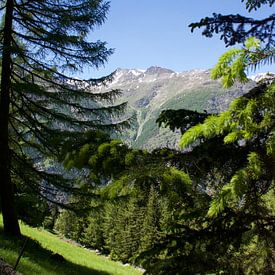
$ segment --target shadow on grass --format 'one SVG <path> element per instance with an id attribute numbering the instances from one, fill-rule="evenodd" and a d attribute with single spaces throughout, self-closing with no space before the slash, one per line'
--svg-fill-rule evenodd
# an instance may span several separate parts
<path id="1" fill-rule="evenodd" d="M 98 275 L 109 275 L 110 273 L 103 271 L 97 270 L 73 263 L 64 258 L 60 254 L 55 254 L 51 251 L 44 248 L 36 241 L 32 239 L 28 238 L 27 244 L 23 253 L 23 255 L 19 263 L 17 270 L 22 272 L 25 274 L 42 274 L 40 270 L 45 270 L 46 274 L 65 274 Z M 8 264 L 14 265 L 26 239 L 25 235 L 20 239 L 8 236 L 3 234 L 2 228 L 0 226 L 0 249 L 2 249 L 13 252 L 13 255 L 6 259 L 5 255 L 0 255 L 3 259 L 10 263 Z"/>

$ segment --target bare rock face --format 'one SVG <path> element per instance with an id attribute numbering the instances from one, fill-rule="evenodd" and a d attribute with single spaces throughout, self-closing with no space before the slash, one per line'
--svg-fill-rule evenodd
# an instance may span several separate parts
<path id="1" fill-rule="evenodd" d="M 12 266 L 7 263 L 2 259 L 0 259 L 0 274 L 9 275 L 20 275 L 22 274 L 14 270 Z"/>
<path id="2" fill-rule="evenodd" d="M 170 74 L 175 72 L 169 69 L 164 68 L 156 66 L 152 66 L 148 68 L 145 72 L 147 74 L 163 74 L 165 73 Z"/>

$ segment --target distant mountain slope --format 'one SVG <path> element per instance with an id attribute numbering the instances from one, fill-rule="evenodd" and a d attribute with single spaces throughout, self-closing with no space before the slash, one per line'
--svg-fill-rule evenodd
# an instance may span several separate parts
<path id="1" fill-rule="evenodd" d="M 214 113 L 222 111 L 226 108 L 233 99 L 245 93 L 248 89 L 254 85 L 254 81 L 250 81 L 245 85 L 236 84 L 233 88 L 227 89 L 223 89 L 219 81 L 210 80 L 210 70 L 195 70 L 178 73 L 168 69 L 154 66 L 146 70 L 128 69 L 118 69 L 115 74 L 113 82 L 107 87 L 101 87 L 101 89 L 119 88 L 124 92 L 119 101 L 128 101 L 129 105 L 129 112 L 135 116 L 131 130 L 125 133 L 121 137 L 133 147 L 153 149 L 152 148 L 168 146 L 176 148 L 180 135 L 179 133 L 173 133 L 167 129 L 159 128 L 155 122 L 161 111 L 167 109 L 187 109 L 201 111 L 206 111 L 209 113 Z"/>

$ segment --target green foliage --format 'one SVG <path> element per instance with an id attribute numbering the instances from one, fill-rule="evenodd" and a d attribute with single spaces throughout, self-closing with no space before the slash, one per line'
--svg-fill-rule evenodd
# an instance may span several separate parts
<path id="1" fill-rule="evenodd" d="M 83 221 L 82 219 L 77 216 L 74 212 L 66 210 L 63 210 L 60 214 L 58 218 L 55 223 L 54 229 L 61 233 L 67 238 L 72 239 L 79 242 L 80 241 L 84 226 Z"/>
<path id="2" fill-rule="evenodd" d="M 218 177 L 219 173 L 215 172 L 213 181 L 219 183 L 207 185 L 206 191 L 211 195 L 203 231 L 210 232 L 223 230 L 227 237 L 232 239 L 228 242 L 220 240 L 226 250 L 220 250 L 216 265 L 220 265 L 222 270 L 232 273 L 239 271 L 245 274 L 268 273 L 274 268 L 274 236 L 272 226 L 274 219 L 274 206 L 269 203 L 273 200 L 274 180 L 274 115 L 275 111 L 274 98 L 275 87 L 274 80 L 270 77 L 264 80 L 242 97 L 233 101 L 228 110 L 220 114 L 209 116 L 205 120 L 190 128 L 184 133 L 180 141 L 180 147 L 185 148 L 190 148 L 191 154 L 195 154 L 201 147 L 202 153 L 207 155 L 212 153 L 207 146 L 211 141 L 220 139 L 224 143 L 216 145 L 225 149 L 224 161 L 228 160 L 228 171 L 213 161 L 213 165 L 226 176 L 220 181 Z M 230 45 L 243 41 L 245 46 L 241 49 L 231 49 L 221 57 L 217 65 L 212 71 L 212 77 L 221 78 L 225 87 L 232 86 L 236 80 L 242 81 L 246 80 L 245 70 L 251 66 L 255 68 L 266 62 L 273 62 L 274 51 L 270 46 L 274 42 L 264 34 L 263 29 L 268 26 L 269 18 L 265 23 L 257 22 L 261 25 L 266 24 L 259 34 L 256 27 L 253 31 L 260 40 L 251 37 L 245 41 L 246 33 L 242 32 L 246 23 L 245 18 L 238 16 L 227 16 L 214 15 L 216 22 L 211 18 L 205 18 L 199 24 L 194 24 L 193 28 L 206 26 L 204 34 L 211 37 L 212 32 L 224 32 L 225 42 Z M 247 7 L 251 10 L 259 7 L 268 1 L 247 1 Z M 242 19 L 243 23 L 239 29 L 240 37 L 233 29 L 233 24 L 238 22 Z M 213 240 L 213 236 L 204 239 L 204 245 L 210 245 Z M 262 48 L 259 41 L 264 38 L 269 39 L 267 44 Z M 229 151 L 244 152 L 234 156 Z M 217 152 L 221 149 L 211 148 Z M 225 37 L 229 30 L 230 36 Z M 241 158 L 246 157 L 246 162 Z M 218 245 L 215 249 L 221 249 Z M 225 258 L 230 258 L 229 262 Z"/>
<path id="3" fill-rule="evenodd" d="M 274 251 L 274 205 L 272 201 L 274 193 L 274 86 L 269 79 L 259 84 L 245 95 L 232 103 L 227 111 L 220 114 L 204 114 L 193 111 L 174 112 L 170 110 L 162 113 L 159 123 L 168 126 L 173 130 L 180 129 L 184 132 L 180 144 L 186 151 L 178 152 L 164 148 L 149 152 L 131 149 L 119 141 L 107 138 L 94 143 L 95 138 L 84 137 L 75 144 L 64 160 L 70 167 L 88 168 L 90 173 L 89 184 L 100 183 L 101 188 L 97 188 L 98 201 L 90 204 L 96 208 L 89 211 L 82 221 L 80 216 L 74 218 L 77 225 L 79 220 L 83 226 L 81 236 L 74 236 L 86 245 L 111 254 L 111 258 L 127 262 L 141 263 L 149 274 L 185 274 L 226 273 L 230 274 L 269 273 L 274 269 L 273 259 Z M 258 66 L 264 59 L 268 60 L 273 55 L 269 48 L 261 49 L 258 39 L 251 38 L 246 41 L 243 49 L 233 49 L 223 56 L 213 71 L 214 77 L 224 77 L 224 85 L 232 85 L 236 79 L 246 80 L 245 67 L 254 65 Z M 247 36 L 240 26 L 241 42 Z M 226 19 L 241 20 L 239 16 L 230 16 Z M 230 43 L 235 43 L 237 38 L 232 36 Z M 151 128 L 149 123 L 145 127 L 148 132 Z M 259 5 L 250 1 L 248 5 Z M 73 228 L 77 233 L 79 228 Z"/>
<path id="4" fill-rule="evenodd" d="M 82 235 L 81 236 L 81 242 L 85 244 L 87 246 L 93 248 L 99 249 L 102 251 L 104 251 L 105 242 L 103 234 L 104 234 L 103 225 L 104 218 L 103 217 L 104 212 L 103 210 L 95 209 L 96 210 L 92 210 L 86 221 L 87 226 L 85 227 Z"/>
<path id="5" fill-rule="evenodd" d="M 172 110 L 168 109 L 161 112 L 161 113 L 156 121 L 158 124 L 160 128 L 163 123 L 165 127 L 169 127 L 171 131 L 175 131 L 175 129 L 180 128 L 181 132 L 182 133 L 189 129 L 191 127 L 203 121 L 208 115 L 205 113 L 201 113 L 194 111 L 182 109 L 183 110 Z"/>
<path id="6" fill-rule="evenodd" d="M 222 83 L 224 88 L 231 87 L 235 81 L 245 82 L 249 80 L 248 79 L 245 70 L 251 67 L 254 69 L 263 64 L 267 62 L 273 62 L 274 50 L 266 50 L 261 48 L 260 40 L 252 37 L 249 37 L 244 43 L 244 47 L 241 49 L 237 49 L 233 48 L 226 52 L 220 57 L 218 62 L 214 68 L 212 69 L 211 76 L 214 79 L 222 78 Z"/>
<path id="7" fill-rule="evenodd" d="M 220 57 L 219 61 L 215 67 L 212 71 L 211 77 L 214 79 L 220 78 L 223 75 L 222 82 L 224 89 L 233 85 L 235 79 L 239 80 L 241 82 L 249 81 L 248 80 L 244 72 L 245 55 L 244 55 L 242 50 L 240 49 L 231 49 L 225 53 Z"/>
<path id="8" fill-rule="evenodd" d="M 247 145 L 253 144 L 251 149 L 263 145 L 266 139 L 270 145 L 270 136 L 272 136 L 273 123 L 270 119 L 270 115 L 275 112 L 274 103 L 269 99 L 274 97 L 275 85 L 270 85 L 263 93 L 254 98 L 242 97 L 235 100 L 227 111 L 219 115 L 210 117 L 205 119 L 204 123 L 195 126 L 187 131 L 182 137 L 180 144 L 183 147 L 194 145 L 197 140 L 208 139 L 216 135 L 222 135 L 224 138 L 224 143 L 235 143 L 236 145 L 242 142 L 247 142 Z M 273 145 L 261 149 L 260 153 L 250 152 L 247 157 L 247 163 L 246 167 L 239 170 L 233 175 L 229 183 L 222 188 L 219 196 L 214 199 L 208 213 L 211 216 L 216 216 L 228 206 L 234 202 L 234 205 L 240 205 L 241 200 L 247 200 L 243 197 L 248 191 L 252 181 L 257 181 L 266 176 L 266 168 L 268 167 L 266 163 L 264 165 L 264 159 L 269 157 L 272 159 L 268 148 L 274 147 L 274 143 Z M 271 178 L 273 172 L 271 170 Z M 245 203 L 242 207 L 246 207 Z"/>
<path id="9" fill-rule="evenodd" d="M 128 166 L 127 170 L 123 166 L 118 174 L 114 174 L 114 179 L 98 191 L 100 195 L 99 200 L 90 211 L 87 217 L 82 220 L 80 216 L 74 218 L 74 226 L 71 225 L 72 222 L 70 217 L 73 213 L 68 216 L 69 212 L 61 213 L 56 223 L 55 229 L 66 236 L 71 237 L 78 240 L 87 246 L 98 249 L 103 252 L 109 252 L 112 259 L 120 260 L 124 262 L 135 262 L 139 255 L 145 251 L 154 247 L 170 229 L 173 218 L 172 203 L 178 204 L 178 200 L 184 198 L 183 206 L 188 202 L 188 198 L 192 192 L 192 183 L 190 178 L 187 174 L 172 167 L 159 167 L 159 155 L 167 155 L 168 158 L 172 158 L 174 154 L 169 154 L 164 150 L 150 154 L 136 150 L 127 149 L 124 153 L 120 155 L 120 161 L 127 160 Z M 119 141 L 113 141 L 100 145 L 95 151 L 99 158 L 110 158 L 110 155 L 115 155 L 119 152 L 111 149 L 123 146 Z M 78 227 L 79 223 L 85 227 L 80 230 Z M 103 165 L 99 172 L 102 168 L 107 173 Z M 78 236 L 80 231 L 84 232 Z M 90 165 L 89 161 L 86 165 Z"/>
<path id="10" fill-rule="evenodd" d="M 88 35 L 94 28 L 104 23 L 109 7 L 109 1 L 89 1 L 83 0 L 73 1 L 44 1 L 32 2 L 7 0 L 0 3 L 0 12 L 4 19 L 4 24 L 0 31 L 1 43 L 1 58 L 0 62 L 3 69 L 1 73 L 1 105 L 0 120 L 2 131 L 0 136 L 1 152 L 10 152 L 10 156 L 1 159 L 0 167 L 13 167 L 0 174 L 3 189 L 0 193 L 2 197 L 2 203 L 6 200 L 10 202 L 9 208 L 3 210 L 5 225 L 10 220 L 16 221 L 12 205 L 13 185 L 20 181 L 27 185 L 43 198 L 61 204 L 53 193 L 59 191 L 77 191 L 77 187 L 73 186 L 75 179 L 64 172 L 59 162 L 64 148 L 84 134 L 90 131 L 109 133 L 121 129 L 128 124 L 123 118 L 115 119 L 121 116 L 125 108 L 126 103 L 114 104 L 121 91 L 113 90 L 102 93 L 96 91 L 96 87 L 100 84 L 104 85 L 112 79 L 112 75 L 96 79 L 83 80 L 72 77 L 72 73 L 83 70 L 88 67 L 97 68 L 105 63 L 114 50 L 106 48 L 106 43 L 101 41 L 89 41 Z M 90 149 L 88 144 L 83 144 L 74 162 L 68 156 L 66 160 L 66 167 L 82 167 L 86 161 L 85 157 Z M 44 161 L 49 158 L 53 164 L 50 168 Z M 10 211 L 8 219 L 5 214 Z"/>
<path id="11" fill-rule="evenodd" d="M 251 99 L 246 96 L 234 100 L 227 111 L 215 116 L 208 117 L 202 124 L 198 124 L 184 133 L 180 142 L 180 146 L 184 148 L 191 145 L 196 141 L 202 138 L 210 138 L 216 135 L 224 135 L 224 143 L 230 143 L 243 140 L 251 140 L 257 135 L 271 131 L 271 137 L 272 135 L 272 127 L 271 114 L 274 113 L 274 103 L 270 100 L 274 95 L 275 90 L 274 85 L 271 85 L 264 94 L 255 99 Z M 268 140 L 271 138 L 268 135 Z"/>
<path id="12" fill-rule="evenodd" d="M 273 200 L 274 180 L 274 111 L 274 79 L 270 77 L 252 89 L 245 95 L 233 101 L 228 110 L 220 114 L 210 115 L 200 120 L 198 115 L 193 115 L 199 120 L 190 127 L 187 122 L 189 117 L 177 118 L 172 115 L 161 118 L 166 125 L 174 128 L 185 129 L 179 145 L 184 149 L 189 149 L 180 158 L 193 181 L 192 189 L 197 188 L 195 194 L 189 191 L 188 196 L 172 228 L 174 234 L 165 235 L 164 243 L 160 243 L 150 250 L 143 254 L 145 266 L 155 274 L 175 273 L 179 271 L 191 274 L 202 272 L 214 273 L 223 271 L 232 274 L 238 272 L 246 274 L 270 273 L 274 266 L 274 236 L 272 226 L 274 222 Z M 214 14 L 212 18 L 204 18 L 200 22 L 191 25 L 192 29 L 205 26 L 204 35 L 211 37 L 213 33 L 222 33 L 222 37 L 227 45 L 243 42 L 245 46 L 241 49 L 231 49 L 221 57 L 217 65 L 212 72 L 212 78 L 222 78 L 223 85 L 227 87 L 232 86 L 235 81 L 245 81 L 247 78 L 245 73 L 247 68 L 255 68 L 267 62 L 272 63 L 274 58 L 273 39 L 265 29 L 269 29 L 272 16 L 262 21 L 257 21 L 260 27 L 253 27 L 257 20 L 248 19 L 238 15 L 225 16 Z M 256 9 L 269 1 L 246 1 L 248 10 Z M 248 38 L 248 34 L 253 35 L 258 38 Z M 189 158 L 189 163 L 184 162 L 184 157 Z M 259 43 L 266 39 L 264 46 Z M 192 169 L 193 165 L 197 167 L 197 171 Z M 251 25 L 251 31 L 247 26 Z"/>
<path id="13" fill-rule="evenodd" d="M 274 14 L 262 19 L 247 17 L 243 16 L 239 14 L 234 15 L 232 14 L 225 15 L 213 13 L 211 17 L 207 17 L 203 18 L 198 22 L 189 24 L 192 32 L 198 28 L 203 28 L 202 35 L 211 38 L 215 34 L 220 34 L 220 39 L 223 40 L 226 46 L 231 46 L 240 43 L 244 43 L 247 38 L 254 37 L 266 42 L 265 48 L 270 49 L 274 48 L 273 24 L 274 18 Z M 241 0 L 246 3 L 246 8 L 249 12 L 255 10 L 259 8 L 263 5 L 269 4 L 271 8 L 275 2 L 271 0 Z"/>
<path id="14" fill-rule="evenodd" d="M 238 211 L 243 211 L 247 207 L 243 200 L 246 200 L 245 195 L 248 191 L 249 186 L 251 186 L 251 182 L 259 180 L 263 173 L 265 169 L 264 168 L 263 163 L 260 159 L 258 154 L 254 152 L 250 152 L 248 156 L 248 162 L 247 167 L 236 171 L 235 175 L 231 178 L 230 182 L 222 188 L 218 197 L 214 198 L 209 209 L 208 214 L 211 217 L 215 217 L 225 209 L 225 207 L 234 207 Z"/>
<path id="15" fill-rule="evenodd" d="M 123 212 L 122 218 L 123 220 L 122 229 L 120 226 L 118 232 L 121 232 L 121 235 L 117 236 L 117 248 L 112 255 L 116 254 L 122 261 L 126 262 L 132 258 L 138 250 L 140 245 L 140 241 L 142 236 L 141 233 L 142 223 L 140 222 L 143 218 L 143 212 L 138 199 L 133 197 L 131 197 L 128 202 L 126 208 Z"/>
<path id="16" fill-rule="evenodd" d="M 91 136 L 87 135 L 80 141 L 74 145 L 75 150 L 71 150 L 70 152 L 67 152 L 64 158 L 64 164 L 67 169 L 75 167 L 80 169 L 84 167 L 89 167 L 90 171 L 89 176 L 93 183 L 100 184 L 102 180 L 105 181 L 112 178 L 117 176 L 119 173 L 125 169 L 129 160 L 129 155 L 127 155 L 128 147 L 119 140 L 111 140 L 108 136 L 103 136 L 95 139 L 95 136 Z M 125 156 L 127 156 L 127 160 L 125 162 Z"/>
<path id="17" fill-rule="evenodd" d="M 161 230 L 160 226 L 161 218 L 160 220 L 161 215 L 160 202 L 159 194 L 156 189 L 152 186 L 151 186 L 146 207 L 145 210 L 141 232 L 141 236 L 139 249 L 142 253 L 142 251 L 146 251 L 152 248 L 155 244 L 159 242 L 161 234 Z"/>
<path id="18" fill-rule="evenodd" d="M 105 203 L 104 208 L 103 220 L 104 218 L 103 226 L 103 233 L 105 245 L 104 249 L 111 253 L 112 251 L 116 251 L 116 248 L 120 248 L 119 242 L 118 244 L 117 242 L 117 234 L 121 236 L 121 232 L 116 230 L 119 228 L 123 222 L 123 218 L 122 212 L 125 208 L 124 209 L 125 205 L 120 203 L 110 201 Z M 114 258 L 116 258 L 116 254 L 113 252 L 112 254 Z"/>

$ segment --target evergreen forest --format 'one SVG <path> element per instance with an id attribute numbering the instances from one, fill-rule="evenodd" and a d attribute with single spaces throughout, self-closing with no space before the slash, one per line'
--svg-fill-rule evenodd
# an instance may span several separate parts
<path id="1" fill-rule="evenodd" d="M 34 233 L 26 233 L 25 226 L 48 231 L 78 246 L 84 247 L 112 260 L 142 268 L 143 274 L 275 274 L 275 74 L 267 74 L 240 97 L 234 99 L 224 112 L 211 113 L 185 109 L 163 109 L 155 124 L 181 134 L 178 149 L 161 147 L 150 150 L 132 147 L 123 140 L 123 132 L 132 127 L 133 119 L 127 112 L 127 102 L 118 101 L 123 91 L 116 89 L 100 92 L 99 87 L 106 87 L 113 81 L 114 73 L 100 78 L 79 79 L 76 74 L 92 67 L 96 69 L 105 64 L 113 52 L 103 40 L 90 41 L 90 33 L 106 21 L 112 1 L 98 0 L 0 0 L 1 23 L 0 28 L 0 184 L 0 274 L 17 274 L 1 267 L 4 262 L 16 268 L 26 253 L 35 259 L 38 244 L 31 240 Z M 273 0 L 241 0 L 239 4 L 244 6 L 248 12 L 266 7 L 270 9 L 270 15 L 262 20 L 237 14 L 213 14 L 189 25 L 190 31 L 209 37 L 218 36 L 228 48 L 211 71 L 211 78 L 219 81 L 224 88 L 229 88 L 236 84 L 248 82 L 248 74 L 264 65 L 273 65 L 275 60 L 275 17 Z M 9 262 L 8 254 L 13 248 L 14 243 L 23 248 L 16 264 Z M 73 274 L 123 274 L 119 273 L 89 271 L 82 264 Z M 54 257 L 61 269 L 67 259 L 65 254 L 59 253 L 48 256 Z M 70 265 L 58 274 L 70 274 L 73 264 L 70 257 Z M 25 274 L 38 274 L 27 270 Z M 56 274 L 49 271 L 44 274 Z"/>

